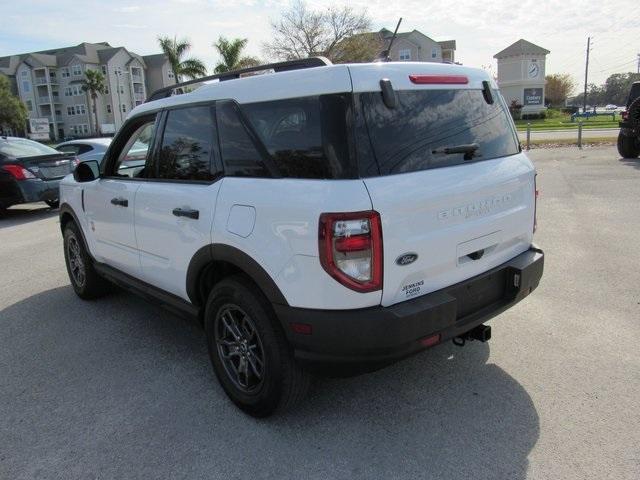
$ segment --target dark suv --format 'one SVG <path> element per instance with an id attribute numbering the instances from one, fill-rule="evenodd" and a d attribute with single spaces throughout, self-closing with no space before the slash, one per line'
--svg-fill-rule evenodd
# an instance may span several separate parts
<path id="1" fill-rule="evenodd" d="M 618 137 L 617 146 L 619 154 L 625 158 L 637 158 L 640 153 L 640 82 L 633 82 L 626 105 L 626 109 L 622 116 L 623 120 L 619 123 L 620 127 L 620 132 Z"/>
<path id="2" fill-rule="evenodd" d="M 1 136 L 0 141 L 0 212 L 13 205 L 25 203 L 43 201 L 53 208 L 58 207 L 59 195 L 59 183 L 62 178 L 73 171 L 76 165 L 76 156 L 59 152 L 54 149 L 34 141 L 22 138 Z"/>

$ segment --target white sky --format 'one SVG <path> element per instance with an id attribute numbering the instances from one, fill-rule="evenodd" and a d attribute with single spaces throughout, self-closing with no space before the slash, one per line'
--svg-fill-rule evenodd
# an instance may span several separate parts
<path id="1" fill-rule="evenodd" d="M 386 27 L 392 30 L 399 16 L 404 18 L 401 31 L 416 29 L 437 40 L 455 39 L 457 43 L 456 59 L 466 65 L 495 69 L 494 54 L 520 38 L 526 39 L 551 51 L 547 59 L 547 73 L 571 73 L 579 84 L 583 81 L 586 40 L 590 34 L 594 39 L 591 55 L 590 83 L 602 83 L 610 73 L 637 71 L 637 55 L 640 51 L 640 0 L 500 0 L 351 0 L 348 4 L 357 9 L 365 9 L 372 19 L 374 29 Z M 270 19 L 276 19 L 280 11 L 288 5 L 288 0 L 156 0 L 150 1 L 40 0 L 4 0 L 0 20 L 0 56 L 71 45 L 85 41 L 92 42 L 105 41 L 114 46 L 123 46 L 139 54 L 159 53 L 157 35 L 187 36 L 193 44 L 192 54 L 202 59 L 211 70 L 217 58 L 211 44 L 220 36 L 249 38 L 247 53 L 262 56 L 262 43 L 270 38 Z M 321 8 L 331 4 L 342 5 L 346 2 L 309 0 L 309 6 Z"/>

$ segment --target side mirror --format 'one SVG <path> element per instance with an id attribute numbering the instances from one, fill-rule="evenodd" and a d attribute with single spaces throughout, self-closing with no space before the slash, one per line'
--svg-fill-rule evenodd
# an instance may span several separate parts
<path id="1" fill-rule="evenodd" d="M 100 170 L 99 163 L 94 160 L 86 160 L 88 161 L 81 162 L 75 169 L 73 173 L 74 179 L 78 182 L 89 182 L 97 179 L 100 175 Z"/>

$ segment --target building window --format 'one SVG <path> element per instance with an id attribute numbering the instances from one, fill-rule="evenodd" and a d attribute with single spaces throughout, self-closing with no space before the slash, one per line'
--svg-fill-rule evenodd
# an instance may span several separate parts
<path id="1" fill-rule="evenodd" d="M 172 71 L 169 71 L 167 75 L 168 75 L 168 78 L 173 79 L 174 79 L 174 75 Z"/>
<path id="2" fill-rule="evenodd" d="M 23 81 L 22 86 L 23 92 L 28 93 L 30 92 L 30 82 L 28 81 Z"/>
<path id="3" fill-rule="evenodd" d="M 120 85 L 120 93 L 123 94 L 125 93 L 124 85 Z"/>
<path id="4" fill-rule="evenodd" d="M 75 107 L 73 106 L 68 106 L 67 109 L 67 115 L 70 116 L 74 116 L 75 114 Z"/>
<path id="5" fill-rule="evenodd" d="M 81 104 L 74 106 L 76 107 L 76 111 L 78 115 L 86 114 L 86 105 L 82 104 Z"/>
<path id="6" fill-rule="evenodd" d="M 126 105 L 127 104 L 122 104 L 121 107 L 121 111 L 122 113 L 126 113 L 127 110 Z"/>
<path id="7" fill-rule="evenodd" d="M 112 113 L 111 104 L 107 104 L 106 107 L 107 114 L 108 112 L 109 114 Z"/>
<path id="8" fill-rule="evenodd" d="M 64 78 L 68 78 L 70 76 L 69 69 L 66 67 L 65 67 L 61 69 L 61 77 Z"/>
<path id="9" fill-rule="evenodd" d="M 81 76 L 82 74 L 82 70 L 81 65 L 74 65 L 70 68 L 72 68 L 72 72 L 73 76 Z"/>
<path id="10" fill-rule="evenodd" d="M 101 70 L 104 76 L 105 75 L 106 77 L 107 73 L 107 66 L 105 65 L 101 65 Z"/>
<path id="11" fill-rule="evenodd" d="M 27 77 L 28 73 L 26 70 L 23 70 L 21 73 L 22 77 Z"/>
<path id="12" fill-rule="evenodd" d="M 109 94 L 109 88 L 106 84 L 105 87 L 103 88 L 105 88 L 104 92 L 105 96 L 107 94 Z"/>
<path id="13" fill-rule="evenodd" d="M 32 110 L 33 112 L 33 105 L 31 101 L 32 100 L 26 100 L 25 105 L 26 103 L 27 110 L 31 112 Z"/>
<path id="14" fill-rule="evenodd" d="M 406 61 L 411 60 L 411 53 L 410 49 L 403 49 L 399 51 L 399 60 L 402 61 Z"/>
<path id="15" fill-rule="evenodd" d="M 437 56 L 438 52 L 436 47 L 432 47 L 431 54 L 431 58 L 437 58 Z"/>

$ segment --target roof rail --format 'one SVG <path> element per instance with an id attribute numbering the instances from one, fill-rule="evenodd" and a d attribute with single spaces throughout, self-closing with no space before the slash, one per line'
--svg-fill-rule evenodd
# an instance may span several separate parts
<path id="1" fill-rule="evenodd" d="M 324 57 L 308 57 L 310 58 L 292 60 L 255 66 L 236 70 L 214 75 L 202 77 L 161 88 L 153 92 L 144 102 L 148 102 L 172 96 L 173 92 L 186 86 L 212 80 L 225 81 L 240 78 L 244 75 L 254 72 L 260 72 L 266 70 L 272 70 L 277 73 L 287 71 L 332 65 L 331 61 Z"/>

